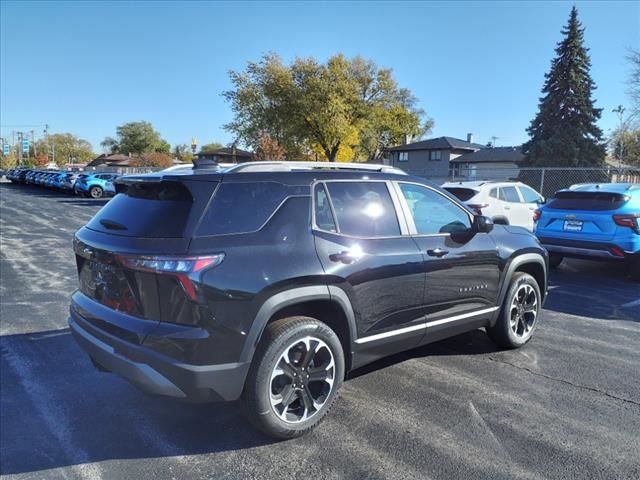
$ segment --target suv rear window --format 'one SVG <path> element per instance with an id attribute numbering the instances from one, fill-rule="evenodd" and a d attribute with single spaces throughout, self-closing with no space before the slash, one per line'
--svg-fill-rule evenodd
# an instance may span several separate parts
<path id="1" fill-rule="evenodd" d="M 444 189 L 462 201 L 467 201 L 474 197 L 478 192 L 475 190 L 469 188 L 455 187 L 445 187 Z"/>
<path id="2" fill-rule="evenodd" d="M 103 207 L 87 226 L 90 229 L 107 233 L 125 236 L 147 238 L 179 238 L 183 236 L 185 226 L 192 208 L 193 200 L 190 192 L 183 184 L 176 182 L 161 182 L 159 183 L 144 183 L 128 185 L 124 192 L 117 195 Z"/>
<path id="3" fill-rule="evenodd" d="M 549 202 L 547 208 L 567 210 L 590 210 L 594 211 L 603 210 L 614 210 L 619 208 L 627 202 L 629 198 L 626 196 L 618 193 L 600 192 L 565 191 L 556 193 L 554 197 Z"/>

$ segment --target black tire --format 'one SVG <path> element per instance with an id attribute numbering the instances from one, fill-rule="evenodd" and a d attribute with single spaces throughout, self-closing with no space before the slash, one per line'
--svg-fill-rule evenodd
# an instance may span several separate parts
<path id="1" fill-rule="evenodd" d="M 278 320 L 268 325 L 259 344 L 246 380 L 243 396 L 243 405 L 246 416 L 252 424 L 265 433 L 275 438 L 286 439 L 302 436 L 317 426 L 332 408 L 337 398 L 344 376 L 344 355 L 340 341 L 334 331 L 322 322 L 309 317 L 298 316 Z M 274 377 L 277 366 L 282 366 L 285 352 L 291 352 L 293 348 L 301 350 L 300 358 L 290 363 L 298 373 L 298 382 L 304 375 L 303 362 L 306 351 L 311 351 L 304 344 L 304 339 L 318 340 L 316 353 L 312 360 L 316 365 L 316 356 L 320 355 L 323 362 L 328 360 L 328 365 L 333 361 L 333 371 L 323 364 L 314 369 L 317 373 L 329 372 L 333 375 L 332 386 L 326 381 L 310 381 L 296 385 L 294 377 L 284 373 Z M 303 398 L 311 399 L 315 402 L 314 394 L 318 394 L 318 398 L 322 400 L 321 406 L 306 418 L 303 413 L 311 410 L 304 406 Z M 277 413 L 284 404 L 285 391 L 293 393 L 289 396 L 296 398 Z M 281 403 L 272 406 L 273 397 L 281 397 Z M 307 373 L 312 371 L 307 367 Z"/>
<path id="2" fill-rule="evenodd" d="M 99 199 L 103 197 L 104 192 L 102 188 L 98 186 L 94 186 L 90 188 L 89 193 L 89 197 L 96 199 Z"/>
<path id="3" fill-rule="evenodd" d="M 498 319 L 493 327 L 487 327 L 487 334 L 494 343 L 503 348 L 513 349 L 523 346 L 531 339 L 540 319 L 541 304 L 542 298 L 539 286 L 535 278 L 525 272 L 516 272 L 512 278 L 510 286 L 502 306 Z M 514 305 L 516 294 L 520 299 L 524 291 L 524 302 L 529 305 L 534 314 L 528 313 Z"/>
<path id="4" fill-rule="evenodd" d="M 552 268 L 557 268 L 562 262 L 564 258 L 564 256 L 560 254 L 551 252 L 549 254 L 549 267 Z"/>

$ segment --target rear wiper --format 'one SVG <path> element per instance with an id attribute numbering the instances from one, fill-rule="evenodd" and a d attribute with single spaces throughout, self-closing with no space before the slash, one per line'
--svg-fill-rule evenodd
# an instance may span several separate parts
<path id="1" fill-rule="evenodd" d="M 129 229 L 125 226 L 119 223 L 106 219 L 101 219 L 100 222 L 103 226 L 109 229 L 116 230 L 126 230 Z"/>

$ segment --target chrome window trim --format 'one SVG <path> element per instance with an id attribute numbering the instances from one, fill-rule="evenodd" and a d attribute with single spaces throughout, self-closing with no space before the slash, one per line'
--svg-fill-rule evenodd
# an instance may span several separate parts
<path id="1" fill-rule="evenodd" d="M 355 340 L 355 344 L 361 344 L 379 340 L 407 333 L 414 331 L 426 329 L 430 326 L 435 326 L 453 322 L 464 319 L 494 312 L 500 308 L 495 306 L 479 310 L 441 319 L 424 322 L 419 324 L 368 336 L 359 338 Z"/>

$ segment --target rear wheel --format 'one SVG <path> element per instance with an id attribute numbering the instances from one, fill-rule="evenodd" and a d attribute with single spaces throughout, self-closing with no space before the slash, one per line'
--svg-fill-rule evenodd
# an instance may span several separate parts
<path id="1" fill-rule="evenodd" d="M 258 428 L 269 435 L 281 439 L 297 437 L 310 431 L 320 423 L 335 403 L 344 375 L 344 356 L 341 344 L 336 334 L 325 324 L 309 317 L 290 317 L 268 324 L 257 350 L 247 380 L 243 397 L 245 413 L 250 421 Z"/>
<path id="2" fill-rule="evenodd" d="M 551 252 L 549 255 L 549 264 L 550 268 L 555 268 L 559 266 L 563 260 L 564 256 L 560 254 Z"/>
<path id="3" fill-rule="evenodd" d="M 493 327 L 487 327 L 487 333 L 493 342 L 504 348 L 517 348 L 527 343 L 531 338 L 537 326 L 541 308 L 541 296 L 539 287 L 534 277 L 524 272 L 516 272 L 513 276 L 510 287 L 505 298 L 498 320 Z"/>
<path id="4" fill-rule="evenodd" d="M 90 188 L 89 194 L 91 198 L 98 199 L 102 197 L 103 195 L 103 189 L 98 186 L 94 186 Z"/>

